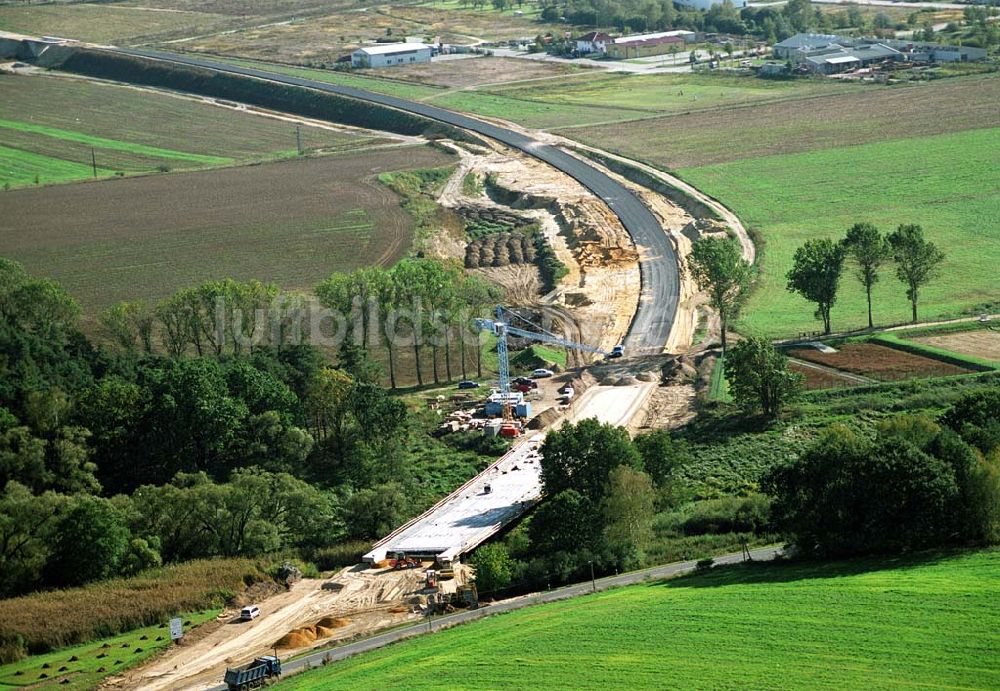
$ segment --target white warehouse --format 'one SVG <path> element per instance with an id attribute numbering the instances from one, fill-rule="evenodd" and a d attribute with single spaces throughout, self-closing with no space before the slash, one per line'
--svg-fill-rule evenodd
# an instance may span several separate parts
<path id="1" fill-rule="evenodd" d="M 432 47 L 422 43 L 393 43 L 364 46 L 354 51 L 351 56 L 353 68 L 375 68 L 406 64 L 425 63 L 431 61 Z"/>

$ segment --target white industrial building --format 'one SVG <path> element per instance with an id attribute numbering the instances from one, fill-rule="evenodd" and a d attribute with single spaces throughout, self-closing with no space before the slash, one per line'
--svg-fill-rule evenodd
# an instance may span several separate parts
<path id="1" fill-rule="evenodd" d="M 374 68 L 430 62 L 433 51 L 431 47 L 422 43 L 408 42 L 405 43 L 378 44 L 360 47 L 351 54 L 352 66 L 356 68 Z"/>

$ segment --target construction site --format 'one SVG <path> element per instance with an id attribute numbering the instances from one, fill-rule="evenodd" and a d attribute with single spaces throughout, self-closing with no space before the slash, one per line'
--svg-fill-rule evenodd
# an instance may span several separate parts
<path id="1" fill-rule="evenodd" d="M 106 688 L 128 689 L 215 688 L 226 669 L 272 652 L 283 658 L 372 635 L 380 630 L 440 613 L 480 606 L 473 570 L 462 560 L 532 510 L 543 497 L 541 449 L 548 429 L 590 418 L 634 431 L 680 424 L 690 413 L 696 374 L 685 358 L 700 322 L 709 338 L 719 327 L 699 306 L 703 300 L 683 267 L 692 242 L 704 234 L 728 234 L 738 238 L 749 260 L 754 249 L 738 220 L 728 210 L 667 174 L 636 164 L 631 171 L 589 159 L 591 153 L 558 137 L 461 117 L 412 103 L 411 107 L 487 134 L 486 144 L 438 142 L 458 154 L 460 162 L 435 201 L 464 219 L 515 229 L 487 239 L 448 232 L 428 240 L 428 254 L 458 261 L 504 288 L 505 298 L 489 318 L 476 319 L 475 328 L 495 339 L 500 375 L 493 381 L 463 382 L 465 391 L 429 393 L 426 403 L 440 416 L 439 434 L 480 433 L 508 440 L 509 450 L 440 501 L 372 544 L 361 563 L 328 576 L 290 582 L 286 591 L 259 600 L 261 617 L 242 623 L 236 611 L 224 611 L 216 621 L 150 663 L 107 680 Z M 535 256 L 537 246 L 517 237 L 516 228 L 534 226 L 565 271 L 554 285 L 547 285 Z M 536 344 L 565 353 L 565 361 L 527 370 L 512 365 L 513 354 Z M 632 181 L 640 174 L 649 180 L 641 185 Z"/>

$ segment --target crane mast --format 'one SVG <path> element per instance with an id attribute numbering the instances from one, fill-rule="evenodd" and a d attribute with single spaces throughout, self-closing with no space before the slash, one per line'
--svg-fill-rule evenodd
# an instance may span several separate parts
<path id="1" fill-rule="evenodd" d="M 506 422 L 513 422 L 514 418 L 510 398 L 511 393 L 509 355 L 507 336 L 509 334 L 542 342 L 592 353 L 608 355 L 603 349 L 557 337 L 500 305 L 495 308 L 495 320 L 475 319 L 476 327 L 482 330 L 491 330 L 497 339 L 497 349 L 499 365 L 499 385 L 501 396 L 502 419 Z M 512 315 L 539 329 L 539 333 L 511 326 L 507 317 L 508 312 Z"/>

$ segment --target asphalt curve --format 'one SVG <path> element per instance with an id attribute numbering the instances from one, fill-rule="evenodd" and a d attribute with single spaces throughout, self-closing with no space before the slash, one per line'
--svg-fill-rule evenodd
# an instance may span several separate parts
<path id="1" fill-rule="evenodd" d="M 593 166 L 556 147 L 542 143 L 524 134 L 441 108 L 351 87 L 342 86 L 184 55 L 147 50 L 115 49 L 115 52 L 262 79 L 331 93 L 376 103 L 416 114 L 483 135 L 524 152 L 549 164 L 572 177 L 604 201 L 619 218 L 639 250 L 640 260 L 641 292 L 637 311 L 631 324 L 625 343 L 628 354 L 662 353 L 675 319 L 679 295 L 678 260 L 672 244 L 653 214 L 630 190 Z"/>
<path id="2" fill-rule="evenodd" d="M 316 652 L 283 663 L 283 673 L 290 674 L 338 661 L 403 640 L 459 624 L 541 603 L 567 599 L 612 588 L 681 575 L 696 570 L 698 562 L 688 561 L 654 567 L 603 578 L 501 601 L 475 610 L 465 610 L 420 623 L 402 627 L 367 638 Z M 776 547 L 765 547 L 749 551 L 752 561 L 771 561 L 782 551 Z M 714 563 L 719 566 L 737 564 L 745 561 L 742 553 L 732 553 L 714 558 Z M 212 691 L 225 691 L 226 685 L 212 687 Z"/>

